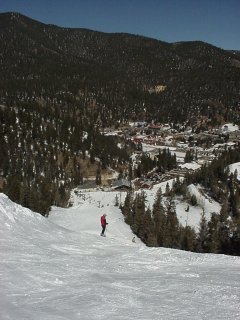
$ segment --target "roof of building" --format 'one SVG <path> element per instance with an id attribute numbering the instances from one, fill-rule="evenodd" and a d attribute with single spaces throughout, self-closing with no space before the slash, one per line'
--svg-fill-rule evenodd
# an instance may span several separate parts
<path id="1" fill-rule="evenodd" d="M 112 186 L 113 188 L 126 187 L 130 188 L 131 186 L 131 184 L 129 180 L 125 179 L 118 179 L 120 180 L 113 181 Z"/>

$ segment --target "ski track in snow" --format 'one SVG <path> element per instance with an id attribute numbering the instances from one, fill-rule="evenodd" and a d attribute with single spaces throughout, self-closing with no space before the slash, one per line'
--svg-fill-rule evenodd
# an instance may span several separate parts
<path id="1" fill-rule="evenodd" d="M 0 256 L 0 283 L 1 289 L 0 320 L 77 320 L 126 320 L 130 319 L 149 320 L 189 319 L 193 320 L 212 319 L 216 320 L 225 319 L 231 320 L 240 319 L 240 257 L 208 254 L 200 254 L 165 248 L 148 248 L 139 241 L 132 243 L 133 235 L 129 227 L 125 224 L 118 208 L 114 206 L 115 194 L 98 192 L 83 201 L 73 194 L 73 207 L 66 209 L 54 207 L 48 219 L 12 203 L 5 195 L 0 194 L 0 239 L 1 243 Z M 108 228 L 106 238 L 100 237 L 100 216 L 103 212 L 107 213 Z"/>

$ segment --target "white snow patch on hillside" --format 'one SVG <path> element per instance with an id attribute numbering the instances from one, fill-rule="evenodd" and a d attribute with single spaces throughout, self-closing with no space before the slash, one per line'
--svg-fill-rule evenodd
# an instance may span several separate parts
<path id="1" fill-rule="evenodd" d="M 201 189 L 191 184 L 188 189 L 189 193 L 196 196 L 198 205 L 194 206 L 190 205 L 189 203 L 180 199 L 176 199 L 175 202 L 176 208 L 176 212 L 179 222 L 184 226 L 188 225 L 198 231 L 202 213 L 204 209 L 206 219 L 210 220 L 212 212 L 220 213 L 221 206 L 217 202 L 210 198 L 204 193 L 199 190 Z M 148 190 L 144 190 L 146 197 L 145 207 L 152 209 L 154 202 L 156 198 L 157 191 L 161 188 L 162 193 L 165 193 L 167 184 L 168 184 L 170 189 L 171 189 L 174 182 L 174 178 L 161 183 L 154 185 L 152 189 Z M 167 198 L 163 197 L 163 204 L 166 199 Z"/>
<path id="2" fill-rule="evenodd" d="M 201 166 L 198 164 L 194 162 L 190 163 L 186 163 L 178 165 L 182 168 L 186 168 L 190 170 L 196 170 L 200 168 Z"/>
<path id="3" fill-rule="evenodd" d="M 228 132 L 233 132 L 239 130 L 239 126 L 237 125 L 232 124 L 234 123 L 226 123 L 228 124 L 224 124 L 221 129 L 223 130 L 221 131 Z"/>
<path id="4" fill-rule="evenodd" d="M 204 319 L 235 320 L 240 318 L 240 257 L 209 254 L 199 254 L 164 248 L 149 248 L 140 243 L 131 243 L 132 234 L 130 228 L 124 223 L 119 210 L 113 204 L 113 196 L 99 192 L 84 200 L 75 195 L 73 207 L 66 209 L 54 208 L 49 218 L 45 218 L 12 202 L 4 195 L 0 193 L 0 285 L 1 289 L 0 310 L 0 319 L 5 320 L 104 320 L 127 320 L 131 319 L 148 320 L 183 320 L 200 320 Z M 100 229 L 99 218 L 103 211 L 107 213 L 108 225 L 107 238 L 99 237 Z"/>
<path id="5" fill-rule="evenodd" d="M 234 163 L 228 166 L 228 167 L 230 171 L 230 173 L 233 173 L 234 175 L 236 169 L 237 171 L 237 179 L 240 180 L 240 162 L 236 162 L 238 163 Z"/>
<path id="6" fill-rule="evenodd" d="M 181 201 L 176 201 L 176 211 L 178 219 L 182 226 L 189 226 L 193 228 L 197 233 L 200 225 L 201 215 L 203 211 L 201 207 L 199 206 L 193 206 L 185 202 Z"/>
<path id="7" fill-rule="evenodd" d="M 197 200 L 198 205 L 202 208 L 201 212 L 202 211 L 204 210 L 205 216 L 207 220 L 210 220 L 212 212 L 213 213 L 220 213 L 221 207 L 219 203 L 215 201 L 211 198 L 207 196 L 204 192 L 202 192 L 200 187 L 195 186 L 195 185 L 192 184 L 188 186 L 188 191 L 189 191 L 191 195 L 195 195 Z"/>

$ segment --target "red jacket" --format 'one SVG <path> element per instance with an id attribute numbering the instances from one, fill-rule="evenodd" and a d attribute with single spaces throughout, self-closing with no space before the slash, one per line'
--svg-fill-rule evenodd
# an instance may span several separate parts
<path id="1" fill-rule="evenodd" d="M 107 222 L 106 223 L 106 218 L 103 214 L 101 217 L 101 225 L 106 226 Z"/>

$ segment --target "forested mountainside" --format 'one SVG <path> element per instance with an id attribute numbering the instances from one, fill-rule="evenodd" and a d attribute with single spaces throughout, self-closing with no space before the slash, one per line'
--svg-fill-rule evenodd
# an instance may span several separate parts
<path id="1" fill-rule="evenodd" d="M 67 191 L 83 182 L 83 178 L 95 175 L 98 179 L 98 184 L 101 184 L 100 177 L 106 170 L 108 166 L 117 168 L 129 160 L 130 151 L 134 149 L 130 142 L 125 142 L 123 148 L 119 145 L 120 141 L 118 137 L 106 137 L 100 134 L 95 126 L 90 122 L 84 122 L 80 112 L 69 105 L 55 108 L 41 107 L 35 103 L 22 102 L 17 108 L 12 106 L 0 106 L 0 117 L 1 121 L 0 132 L 0 188 L 14 201 L 43 214 L 48 214 L 51 204 L 65 205 L 68 199 Z M 97 156 L 99 162 L 94 161 Z"/>
<path id="2" fill-rule="evenodd" d="M 129 121 L 139 120 L 194 124 L 198 120 L 207 117 L 209 126 L 219 124 L 224 120 L 239 123 L 240 59 L 238 52 L 225 51 L 203 42 L 184 42 L 172 44 L 140 36 L 125 34 L 110 34 L 83 29 L 73 29 L 44 24 L 17 13 L 1 13 L 0 18 L 0 141 L 1 149 L 0 156 L 1 170 L 0 189 L 7 193 L 11 199 L 44 214 L 48 213 L 51 204 L 65 204 L 67 197 L 67 190 L 80 183 L 90 170 L 96 172 L 96 178 L 100 184 L 101 172 L 109 166 L 119 168 L 123 165 L 127 166 L 133 145 L 125 141 L 121 145 L 118 137 L 104 137 L 99 132 L 100 128 L 112 126 L 116 127 Z"/>
<path id="3" fill-rule="evenodd" d="M 99 123 L 104 126 L 112 125 L 118 120 L 122 122 L 141 118 L 147 120 L 165 121 L 170 119 L 176 121 L 190 119 L 195 120 L 197 115 L 209 115 L 213 121 L 229 120 L 239 121 L 240 59 L 236 52 L 225 51 L 203 42 L 182 42 L 172 44 L 139 36 L 127 34 L 109 34 L 88 30 L 63 28 L 38 22 L 16 13 L 5 13 L 0 15 L 0 89 L 0 98 L 2 103 L 13 104 L 20 100 L 54 104 L 63 103 L 78 103 L 80 108 L 88 109 L 94 103 Z"/>

